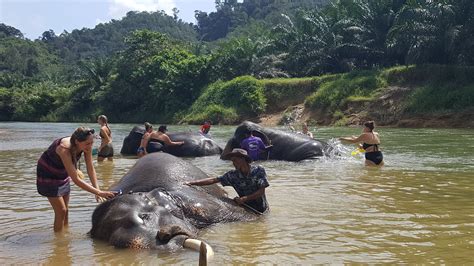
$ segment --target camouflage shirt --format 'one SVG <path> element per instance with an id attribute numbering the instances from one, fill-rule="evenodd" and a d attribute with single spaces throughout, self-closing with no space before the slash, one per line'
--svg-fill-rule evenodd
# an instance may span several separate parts
<path id="1" fill-rule="evenodd" d="M 239 170 L 233 170 L 226 173 L 222 176 L 218 177 L 219 180 L 223 186 L 232 186 L 236 191 L 240 197 L 250 195 L 254 193 L 261 188 L 268 187 L 269 185 L 266 174 L 265 169 L 261 166 L 254 166 L 250 165 L 250 173 L 248 176 L 244 176 Z M 268 204 L 264 193 L 260 198 L 246 202 L 246 204 L 255 209 L 261 212 L 263 212 L 268 209 Z"/>

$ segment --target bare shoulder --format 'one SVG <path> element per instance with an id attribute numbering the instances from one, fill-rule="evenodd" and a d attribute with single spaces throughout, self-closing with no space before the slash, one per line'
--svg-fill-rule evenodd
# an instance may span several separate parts
<path id="1" fill-rule="evenodd" d="M 59 155 L 68 154 L 69 154 L 71 146 L 70 141 L 70 137 L 66 137 L 68 138 L 63 138 L 60 143 L 61 144 L 57 146 L 56 151 Z"/>

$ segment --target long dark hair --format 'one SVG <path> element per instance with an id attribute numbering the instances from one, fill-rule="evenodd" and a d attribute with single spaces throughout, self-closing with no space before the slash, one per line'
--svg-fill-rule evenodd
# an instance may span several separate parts
<path id="1" fill-rule="evenodd" d="M 366 121 L 364 124 L 365 127 L 369 128 L 371 132 L 374 130 L 375 126 L 375 122 L 373 121 Z"/>
<path id="2" fill-rule="evenodd" d="M 76 141 L 81 142 L 85 141 L 88 139 L 89 135 L 93 135 L 96 131 L 93 129 L 88 128 L 84 127 L 78 127 L 71 136 L 70 141 L 70 152 L 74 166 L 75 166 L 77 170 L 77 158 L 76 154 L 77 148 Z"/>
<path id="3" fill-rule="evenodd" d="M 108 125 L 108 120 L 106 116 L 104 115 L 100 115 L 98 118 L 99 120 L 103 122 L 108 129 L 109 131 L 109 137 L 111 137 L 112 133 L 110 127 Z"/>

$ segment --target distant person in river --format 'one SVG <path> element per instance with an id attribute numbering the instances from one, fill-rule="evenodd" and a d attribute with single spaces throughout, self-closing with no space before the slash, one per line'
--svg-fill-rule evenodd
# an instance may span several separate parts
<path id="1" fill-rule="evenodd" d="M 99 135 L 101 139 L 101 143 L 98 149 L 98 151 L 97 158 L 99 162 L 104 160 L 106 158 L 111 161 L 113 158 L 114 152 L 112 144 L 112 134 L 109 126 L 107 117 L 104 115 L 100 115 L 97 121 L 100 126 L 100 130 Z"/>
<path id="2" fill-rule="evenodd" d="M 242 149 L 236 148 L 224 156 L 224 159 L 230 159 L 233 163 L 235 170 L 228 171 L 223 175 L 219 177 L 213 177 L 184 183 L 187 185 L 194 185 L 198 186 L 209 185 L 220 182 L 224 186 L 231 186 L 235 189 L 239 196 L 234 198 L 234 200 L 237 204 L 242 205 L 255 212 L 261 214 L 269 209 L 265 194 L 265 190 L 269 185 L 265 169 L 261 166 L 251 166 L 251 159 L 246 151 Z"/>
<path id="3" fill-rule="evenodd" d="M 368 121 L 364 123 L 364 127 L 361 135 L 357 136 L 347 137 L 338 138 L 344 142 L 355 143 L 359 143 L 360 147 L 365 150 L 365 164 L 368 166 L 384 166 L 383 155 L 379 149 L 380 141 L 379 134 L 374 131 L 375 127 L 374 121 Z"/>
<path id="4" fill-rule="evenodd" d="M 94 139 L 94 130 L 89 128 L 79 127 L 74 132 L 71 137 L 65 137 L 56 139 L 40 157 L 37 164 L 37 190 L 40 195 L 47 197 L 55 213 L 54 224 L 54 231 L 59 232 L 68 226 L 68 206 L 70 198 L 70 182 L 71 180 L 80 188 L 96 195 L 96 200 L 101 201 L 105 198 L 109 199 L 114 197 L 116 193 L 109 191 L 103 191 L 99 189 L 95 170 L 93 165 L 92 152 L 92 147 Z M 90 179 L 91 185 L 79 178 L 83 174 L 77 170 L 77 164 L 83 153 L 84 155 L 87 172 Z"/>
<path id="5" fill-rule="evenodd" d="M 245 138 L 241 141 L 240 146 L 243 149 L 247 151 L 249 157 L 254 161 L 260 160 L 262 158 L 261 154 L 264 153 L 269 150 L 272 146 L 273 145 L 266 146 L 260 137 L 254 136 L 252 131 L 247 129 L 245 133 Z"/>
<path id="6" fill-rule="evenodd" d="M 153 131 L 153 126 L 149 122 L 145 122 L 144 125 L 145 127 L 145 131 L 143 136 L 142 137 L 140 145 L 138 149 L 137 150 L 137 156 L 140 158 L 147 154 L 147 150 L 146 150 L 148 143 L 148 142 L 150 135 Z"/>
<path id="7" fill-rule="evenodd" d="M 311 138 L 313 138 L 313 134 L 309 131 L 307 123 L 306 122 L 302 124 L 302 134 L 309 136 Z"/>
<path id="8" fill-rule="evenodd" d="M 200 129 L 200 133 L 205 136 L 209 136 L 209 132 L 211 128 L 211 123 L 208 119 L 208 121 L 206 121 L 201 125 Z"/>

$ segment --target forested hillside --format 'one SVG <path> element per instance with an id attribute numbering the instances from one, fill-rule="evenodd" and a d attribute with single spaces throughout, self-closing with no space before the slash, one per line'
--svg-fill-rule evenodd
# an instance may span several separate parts
<path id="1" fill-rule="evenodd" d="M 420 92 L 414 96 L 451 92 L 450 102 L 438 104 L 439 99 L 431 97 L 415 110 L 411 108 L 401 108 L 407 112 L 427 113 L 471 110 L 474 89 L 472 79 L 462 77 L 471 75 L 474 62 L 474 1 L 466 0 L 429 1 L 425 0 L 348 0 L 318 1 L 250 0 L 242 1 L 216 1 L 216 11 L 210 13 L 196 12 L 197 24 L 184 23 L 176 16 L 169 16 L 162 12 L 129 12 L 123 19 L 97 25 L 94 29 L 83 29 L 57 35 L 48 30 L 37 40 L 26 40 L 20 30 L 0 23 L 0 119 L 31 121 L 91 121 L 98 113 L 105 113 L 115 122 L 197 122 L 211 116 L 215 123 L 236 123 L 243 119 L 258 117 L 267 112 L 282 111 L 283 107 L 275 108 L 274 104 L 295 104 L 305 102 L 306 108 L 313 111 L 326 110 L 327 115 L 336 119 L 320 119 L 326 123 L 345 122 L 347 102 L 364 102 L 389 86 L 399 86 L 382 75 L 394 66 L 410 66 L 421 71 L 402 71 L 400 77 L 412 81 L 402 85 Z M 409 75 L 419 75 L 429 80 L 437 80 L 425 73 L 423 69 L 440 69 L 448 73 L 458 72 L 464 75 L 442 75 L 443 79 L 435 82 L 416 83 L 420 79 Z M 402 106 L 408 106 L 406 97 Z"/>

